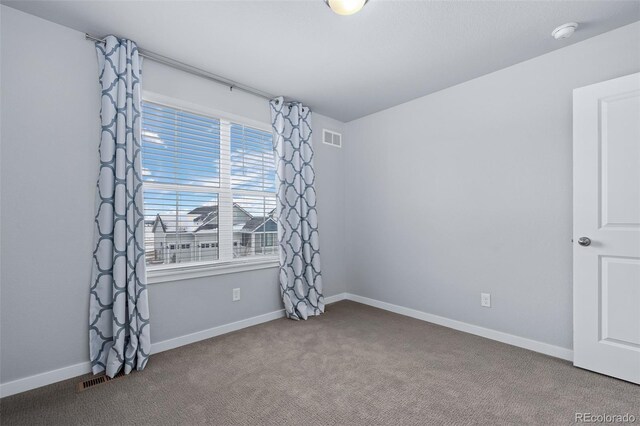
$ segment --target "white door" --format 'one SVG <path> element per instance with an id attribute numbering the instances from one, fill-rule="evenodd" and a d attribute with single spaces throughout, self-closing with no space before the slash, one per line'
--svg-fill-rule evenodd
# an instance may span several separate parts
<path id="1" fill-rule="evenodd" d="M 574 235 L 574 365 L 583 368 L 640 384 L 640 73 L 638 73 L 574 90 Z"/>

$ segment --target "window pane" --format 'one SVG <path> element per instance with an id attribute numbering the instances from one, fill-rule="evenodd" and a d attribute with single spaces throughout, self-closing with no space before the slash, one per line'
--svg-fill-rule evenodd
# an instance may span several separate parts
<path id="1" fill-rule="evenodd" d="M 274 255 L 278 253 L 277 243 L 277 232 L 276 201 L 275 196 L 257 197 L 259 196 L 249 196 L 235 193 L 233 197 L 234 205 L 234 222 L 233 239 L 234 243 L 233 248 L 235 258 L 254 256 Z"/>
<path id="2" fill-rule="evenodd" d="M 231 124 L 230 138 L 231 142 L 231 181 L 233 190 L 242 190 L 275 192 L 275 168 L 272 137 L 272 133 L 236 124 Z"/>
<path id="3" fill-rule="evenodd" d="M 147 102 L 143 102 L 142 111 L 142 152 L 143 180 L 147 182 L 187 185 L 219 187 L 220 179 L 220 121 L 216 119 L 202 116 Z"/>
<path id="4" fill-rule="evenodd" d="M 150 190 L 144 192 L 145 202 L 145 249 L 147 264 L 151 265 L 213 261 L 218 259 L 218 195 L 198 192 Z"/>

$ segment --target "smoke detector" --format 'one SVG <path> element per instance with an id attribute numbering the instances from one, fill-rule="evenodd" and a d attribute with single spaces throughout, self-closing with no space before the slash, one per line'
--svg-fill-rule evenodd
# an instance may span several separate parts
<path id="1" fill-rule="evenodd" d="M 552 36 L 557 40 L 571 37 L 577 28 L 579 24 L 574 22 L 569 22 L 555 28 L 552 33 Z"/>

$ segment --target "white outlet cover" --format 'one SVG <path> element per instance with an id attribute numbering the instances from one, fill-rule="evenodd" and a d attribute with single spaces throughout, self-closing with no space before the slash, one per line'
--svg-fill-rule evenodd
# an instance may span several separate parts
<path id="1" fill-rule="evenodd" d="M 240 294 L 240 288 L 234 288 L 232 292 L 232 301 L 239 301 L 241 297 Z"/>
<path id="2" fill-rule="evenodd" d="M 488 293 L 481 293 L 481 306 L 486 307 L 491 307 L 491 295 Z"/>

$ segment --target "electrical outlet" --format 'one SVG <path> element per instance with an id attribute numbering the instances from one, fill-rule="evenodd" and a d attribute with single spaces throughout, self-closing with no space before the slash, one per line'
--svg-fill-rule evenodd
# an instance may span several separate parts
<path id="1" fill-rule="evenodd" d="M 488 293 L 481 293 L 481 306 L 486 307 L 491 307 L 491 295 Z"/>
<path id="2" fill-rule="evenodd" d="M 239 301 L 241 297 L 240 290 L 240 288 L 234 288 L 232 292 L 232 301 Z"/>

